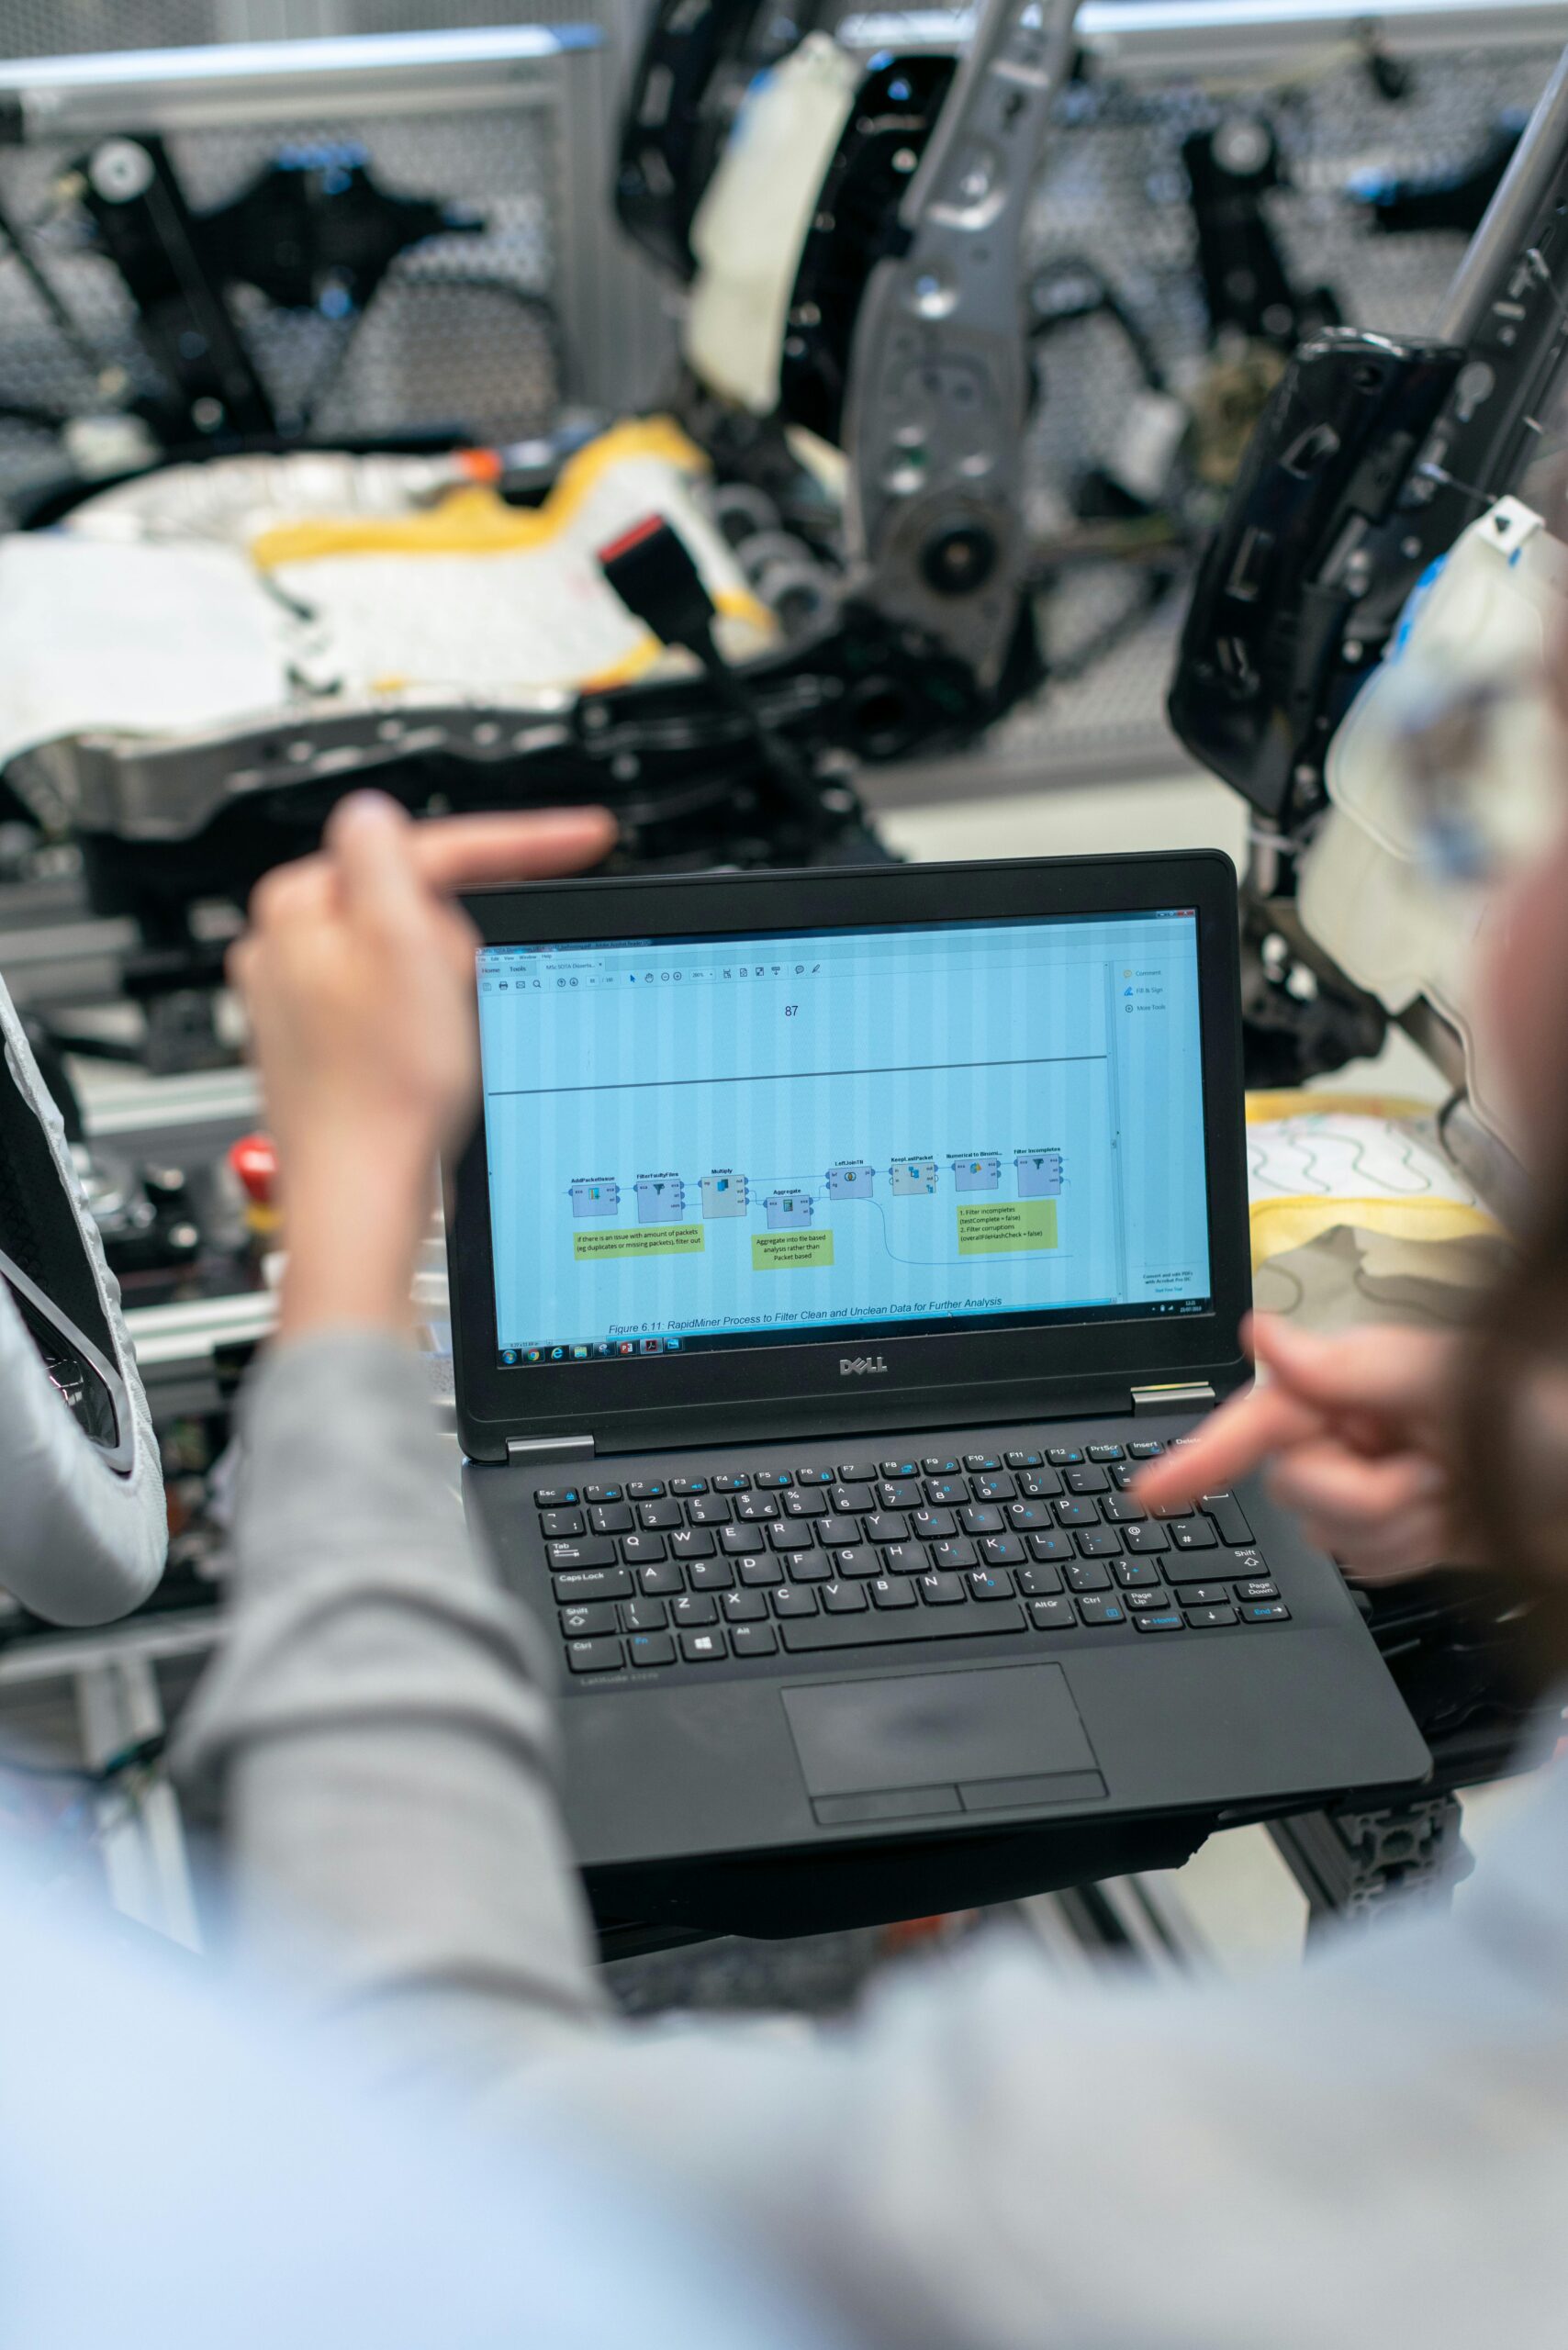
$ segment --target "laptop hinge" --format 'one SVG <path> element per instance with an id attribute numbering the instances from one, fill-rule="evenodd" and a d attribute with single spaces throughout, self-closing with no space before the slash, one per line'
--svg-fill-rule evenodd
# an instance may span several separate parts
<path id="1" fill-rule="evenodd" d="M 1135 1387 L 1132 1391 L 1132 1405 L 1135 1415 L 1160 1411 L 1197 1407 L 1216 1402 L 1215 1392 L 1208 1381 Z"/>
<path id="2" fill-rule="evenodd" d="M 589 1459 L 595 1457 L 595 1440 L 591 1434 L 542 1438 L 508 1438 L 506 1449 L 508 1462 L 532 1466 L 544 1465 L 552 1462 Z"/>

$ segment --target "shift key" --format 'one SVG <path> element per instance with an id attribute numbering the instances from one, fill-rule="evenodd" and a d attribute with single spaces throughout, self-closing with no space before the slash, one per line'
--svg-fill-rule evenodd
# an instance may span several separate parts
<path id="1" fill-rule="evenodd" d="M 547 1545 L 547 1554 L 552 1571 L 609 1567 L 617 1564 L 614 1543 L 607 1539 L 588 1537 L 577 1539 L 551 1540 Z"/>

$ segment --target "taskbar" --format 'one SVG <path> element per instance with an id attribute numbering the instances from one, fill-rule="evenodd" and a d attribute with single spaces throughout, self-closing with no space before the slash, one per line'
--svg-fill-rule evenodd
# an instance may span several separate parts
<path id="1" fill-rule="evenodd" d="M 559 1367 L 564 1364 L 635 1360 L 665 1356 L 784 1344 L 875 1342 L 888 1338 L 998 1328 L 1043 1327 L 1070 1321 L 1075 1325 L 1205 1315 L 1213 1311 L 1212 1300 L 1206 1297 L 1104 1304 L 1069 1305 L 1010 1316 L 1004 1314 L 935 1317 L 913 1322 L 858 1324 L 828 1321 L 740 1331 L 688 1333 L 498 1348 L 495 1363 L 501 1369 Z"/>

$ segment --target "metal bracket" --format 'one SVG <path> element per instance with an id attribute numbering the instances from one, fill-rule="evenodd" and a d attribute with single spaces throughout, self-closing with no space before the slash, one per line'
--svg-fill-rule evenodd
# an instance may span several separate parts
<path id="1" fill-rule="evenodd" d="M 546 1438 L 509 1438 L 505 1449 L 509 1465 L 541 1466 L 555 1461 L 591 1459 L 595 1456 L 595 1439 L 591 1434 Z"/>
<path id="2" fill-rule="evenodd" d="M 1132 1409 L 1135 1416 L 1211 1405 L 1217 1401 L 1215 1392 L 1208 1381 L 1135 1387 L 1131 1394 Z"/>
<path id="3" fill-rule="evenodd" d="M 1270 1822 L 1268 1833 L 1309 1903 L 1309 1934 L 1339 1918 L 1364 1918 L 1382 1911 L 1394 1899 L 1414 1894 L 1448 1900 L 1454 1887 L 1470 1874 L 1474 1862 L 1462 1841 L 1461 1804 L 1452 1794 L 1417 1798 L 1383 1809 L 1323 1811 Z"/>

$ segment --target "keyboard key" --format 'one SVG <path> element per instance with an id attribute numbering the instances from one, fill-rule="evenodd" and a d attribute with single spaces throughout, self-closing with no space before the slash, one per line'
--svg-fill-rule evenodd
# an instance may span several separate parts
<path id="1" fill-rule="evenodd" d="M 770 1556 L 741 1560 L 739 1570 L 740 1583 L 746 1587 L 778 1585 L 784 1579 L 788 1559 L 783 1561 Z"/>
<path id="2" fill-rule="evenodd" d="M 1222 1583 L 1201 1583 L 1183 1586 L 1181 1593 L 1182 1604 L 1188 1607 L 1210 1605 L 1226 1605 L 1230 1603 L 1232 1595 L 1227 1585 Z"/>
<path id="3" fill-rule="evenodd" d="M 767 1615 L 767 1603 L 762 1592 L 747 1590 L 732 1590 L 724 1594 L 720 1602 L 721 1619 L 730 1624 L 766 1621 Z"/>
<path id="4" fill-rule="evenodd" d="M 839 1615 L 864 1611 L 868 1606 L 866 1592 L 857 1582 L 834 1582 L 823 1584 L 821 1595 L 823 1606 L 826 1612 Z"/>
<path id="5" fill-rule="evenodd" d="M 823 1583 L 833 1578 L 832 1554 L 817 1550 L 796 1550 L 782 1554 L 784 1567 L 792 1583 Z"/>
<path id="6" fill-rule="evenodd" d="M 1200 1507 L 1214 1522 L 1222 1543 L 1232 1547 L 1248 1547 L 1254 1539 L 1249 1524 L 1234 1494 L 1225 1492 L 1200 1496 Z"/>
<path id="7" fill-rule="evenodd" d="M 918 1480 L 883 1481 L 876 1488 L 876 1500 L 880 1508 L 891 1510 L 910 1510 L 919 1506 L 923 1499 L 923 1490 Z"/>
<path id="8" fill-rule="evenodd" d="M 974 1542 L 967 1537 L 960 1536 L 948 1539 L 939 1540 L 929 1546 L 931 1558 L 935 1569 L 942 1572 L 966 1570 L 978 1563 L 978 1555 Z"/>
<path id="9" fill-rule="evenodd" d="M 1123 1601 L 1129 1612 L 1135 1615 L 1147 1612 L 1169 1612 L 1170 1607 L 1170 1595 L 1163 1589 L 1126 1591 Z"/>
<path id="10" fill-rule="evenodd" d="M 668 1619 L 667 1610 L 662 1599 L 655 1598 L 637 1598 L 623 1604 L 621 1612 L 623 1628 L 628 1633 L 659 1631 L 667 1628 Z"/>
<path id="11" fill-rule="evenodd" d="M 879 1511 L 868 1515 L 863 1521 L 863 1531 L 867 1541 L 879 1545 L 906 1541 L 910 1535 L 910 1521 L 905 1514 L 890 1511 Z"/>
<path id="12" fill-rule="evenodd" d="M 1123 1526 L 1124 1547 L 1127 1551 L 1142 1555 L 1159 1554 L 1168 1550 L 1169 1545 L 1165 1528 L 1151 1523 L 1142 1522 Z"/>
<path id="13" fill-rule="evenodd" d="M 1029 1606 L 1029 1618 L 1036 1628 L 1053 1632 L 1077 1629 L 1077 1619 L 1071 1602 L 1064 1597 L 1034 1599 Z"/>
<path id="14" fill-rule="evenodd" d="M 738 1498 L 734 1504 L 736 1520 L 745 1523 L 778 1520 L 780 1515 L 779 1503 L 770 1494 L 747 1494 Z"/>
<path id="15" fill-rule="evenodd" d="M 694 1527 L 727 1526 L 732 1520 L 732 1506 L 728 1497 L 722 1495 L 707 1495 L 689 1503 L 687 1510 L 688 1522 Z"/>
<path id="16" fill-rule="evenodd" d="M 1060 1526 L 1076 1528 L 1096 1527 L 1101 1523 L 1096 1502 L 1092 1498 L 1080 1500 L 1065 1500 L 1057 1502 L 1053 1506 L 1058 1522 Z"/>
<path id="17" fill-rule="evenodd" d="M 548 1539 L 556 1539 L 580 1537 L 586 1530 L 583 1517 L 577 1511 L 562 1508 L 544 1511 L 541 1515 L 541 1531 Z"/>
<path id="18" fill-rule="evenodd" d="M 669 1482 L 670 1495 L 685 1498 L 708 1494 L 708 1483 L 705 1478 L 672 1478 Z"/>
<path id="19" fill-rule="evenodd" d="M 1004 1465 L 1012 1471 L 1038 1469 L 1042 1464 L 1043 1455 L 1036 1451 L 1008 1451 L 1004 1456 Z"/>
<path id="20" fill-rule="evenodd" d="M 675 1662 L 676 1653 L 674 1641 L 667 1633 L 634 1635 L 627 1643 L 633 1666 L 651 1667 L 668 1665 Z"/>
<path id="21" fill-rule="evenodd" d="M 858 1517 L 834 1513 L 817 1522 L 815 1532 L 817 1541 L 823 1547 L 831 1549 L 855 1543 L 858 1540 L 860 1532 Z"/>
<path id="22" fill-rule="evenodd" d="M 1112 1493 L 1101 1505 L 1102 1514 L 1108 1523 L 1122 1525 L 1137 1524 L 1148 1522 L 1148 1512 L 1142 1504 L 1119 1493 Z"/>
<path id="23" fill-rule="evenodd" d="M 615 1550 L 611 1540 L 591 1538 L 550 1541 L 547 1555 L 552 1571 L 604 1567 L 615 1563 Z"/>
<path id="24" fill-rule="evenodd" d="M 999 1533 L 1004 1529 L 1004 1521 L 999 1508 L 993 1505 L 975 1504 L 962 1508 L 959 1513 L 960 1523 L 966 1534 L 978 1535 Z"/>
<path id="25" fill-rule="evenodd" d="M 1057 1471 L 1047 1468 L 1020 1476 L 1017 1488 L 1021 1496 L 1030 1499 L 1050 1499 L 1060 1495 L 1063 1491 L 1062 1477 Z"/>
<path id="26" fill-rule="evenodd" d="M 1182 1519 L 1191 1516 L 1190 1505 L 1170 1503 L 1154 1505 L 1150 1514 L 1156 1520 L 1168 1521 Z"/>
<path id="27" fill-rule="evenodd" d="M 874 1482 L 878 1473 L 876 1462 L 864 1460 L 839 1463 L 837 1473 L 838 1482 L 846 1483 Z"/>
<path id="28" fill-rule="evenodd" d="M 618 1639 L 597 1638 L 569 1641 L 566 1647 L 569 1670 L 576 1674 L 620 1670 L 622 1662 L 621 1644 Z"/>
<path id="29" fill-rule="evenodd" d="M 679 1566 L 672 1562 L 659 1562 L 643 1566 L 637 1570 L 635 1581 L 639 1591 L 646 1595 L 666 1595 L 678 1593 L 683 1589 L 683 1576 Z"/>
<path id="30" fill-rule="evenodd" d="M 622 1498 L 622 1487 L 618 1484 L 595 1483 L 587 1483 L 582 1489 L 584 1497 L 588 1504 L 619 1504 Z"/>
<path id="31" fill-rule="evenodd" d="M 1060 1469 L 1081 1464 L 1084 1459 L 1082 1451 L 1075 1448 L 1053 1447 L 1047 1450 L 1047 1460 L 1053 1467 Z"/>
<path id="32" fill-rule="evenodd" d="M 713 1557 L 716 1546 L 713 1535 L 703 1528 L 680 1529 L 669 1537 L 670 1556 L 683 1560 L 710 1559 Z"/>
<path id="33" fill-rule="evenodd" d="M 560 1620 L 562 1632 L 567 1639 L 586 1639 L 615 1632 L 618 1628 L 615 1606 L 610 1603 L 596 1603 L 591 1605 L 574 1606 L 562 1611 Z"/>
<path id="34" fill-rule="evenodd" d="M 1149 1561 L 1137 1559 L 1118 1558 L 1114 1562 L 1113 1570 L 1117 1584 L 1124 1589 L 1146 1589 L 1160 1585 L 1160 1578 L 1158 1569 Z"/>
<path id="35" fill-rule="evenodd" d="M 834 1482 L 834 1473 L 830 1469 L 816 1468 L 812 1469 L 797 1469 L 794 1473 L 797 1486 L 807 1487 L 826 1487 Z"/>
<path id="36" fill-rule="evenodd" d="M 718 1537 L 719 1550 L 724 1555 L 734 1557 L 753 1556 L 763 1551 L 765 1548 L 764 1537 L 756 1528 L 732 1525 L 721 1528 Z"/>
<path id="37" fill-rule="evenodd" d="M 661 1500 L 643 1504 L 638 1506 L 637 1515 L 641 1528 L 650 1531 L 666 1531 L 681 1527 L 685 1522 L 681 1504 L 673 1500 Z"/>
<path id="38" fill-rule="evenodd" d="M 815 1616 L 817 1612 L 817 1598 L 814 1591 L 791 1585 L 773 1593 L 771 1603 L 776 1617 L 792 1619 Z"/>
<path id="39" fill-rule="evenodd" d="M 659 1481 L 635 1481 L 628 1483 L 626 1490 L 629 1498 L 634 1502 L 640 1502 L 663 1499 L 666 1494 L 665 1484 Z"/>
<path id="40" fill-rule="evenodd" d="M 791 1482 L 790 1472 L 782 1471 L 770 1470 L 755 1472 L 753 1481 L 756 1490 L 781 1490 L 790 1486 Z"/>
<path id="41" fill-rule="evenodd" d="M 917 1606 L 917 1595 L 911 1583 L 886 1576 L 876 1579 L 868 1586 L 874 1606 L 884 1609 L 910 1608 Z"/>
<path id="42" fill-rule="evenodd" d="M 781 1519 L 767 1526 L 767 1541 L 775 1550 L 787 1550 L 812 1546 L 819 1529 L 831 1522 L 825 1519 L 818 1521 L 789 1519 Z M 840 1521 L 850 1528 L 847 1539 L 857 1539 L 858 1529 L 856 1520 Z"/>
<path id="43" fill-rule="evenodd" d="M 1260 1602 L 1279 1598 L 1278 1585 L 1271 1578 L 1263 1577 L 1239 1581 L 1234 1585 L 1235 1598 L 1243 1601 Z"/>
<path id="44" fill-rule="evenodd" d="M 1018 1588 L 1028 1596 L 1042 1597 L 1052 1595 L 1060 1592 L 1062 1588 L 1061 1574 L 1054 1565 L 1028 1565 L 1017 1572 Z"/>
<path id="45" fill-rule="evenodd" d="M 1108 1568 L 1097 1561 L 1077 1561 L 1069 1563 L 1064 1568 L 1065 1579 L 1070 1588 L 1079 1594 L 1110 1589 L 1112 1580 Z"/>
<path id="46" fill-rule="evenodd" d="M 1121 1460 L 1124 1457 L 1124 1448 L 1118 1443 L 1092 1444 L 1086 1449 L 1090 1463 L 1103 1464 Z"/>
<path id="47" fill-rule="evenodd" d="M 1001 1456 L 983 1454 L 969 1454 L 964 1457 L 964 1465 L 967 1471 L 980 1473 L 1002 1470 Z"/>
<path id="48" fill-rule="evenodd" d="M 1200 1582 L 1213 1582 L 1234 1574 L 1237 1571 L 1229 1561 L 1210 1551 L 1201 1550 L 1194 1554 L 1171 1553 L 1162 1563 L 1166 1578 L 1170 1583 L 1184 1584 Z"/>
<path id="49" fill-rule="evenodd" d="M 1047 1532 L 1032 1532 L 1026 1537 L 1028 1550 L 1032 1558 L 1040 1561 L 1050 1561 L 1065 1560 L 1075 1556 L 1070 1535 L 1056 1530 Z"/>
<path id="50" fill-rule="evenodd" d="M 915 1461 L 907 1460 L 884 1460 L 879 1463 L 880 1475 L 885 1479 L 897 1481 L 913 1479 L 919 1475 L 919 1467 Z"/>
<path id="51" fill-rule="evenodd" d="M 633 1589 L 631 1577 L 622 1571 L 611 1569 L 568 1572 L 558 1575 L 554 1585 L 555 1600 L 562 1605 L 587 1603 L 593 1601 L 630 1598 Z"/>
<path id="52" fill-rule="evenodd" d="M 1049 1508 L 1043 1502 L 1015 1501 L 1007 1506 L 1006 1515 L 1010 1526 L 1015 1529 L 1027 1530 L 1050 1528 L 1052 1522 Z"/>
<path id="53" fill-rule="evenodd" d="M 581 1497 L 577 1487 L 543 1487 L 534 1489 L 533 1499 L 535 1505 L 542 1510 L 559 1507 L 571 1508 L 577 1505 Z"/>
<path id="54" fill-rule="evenodd" d="M 725 1473 L 713 1476 L 711 1483 L 713 1492 L 717 1494 L 734 1494 L 750 1490 L 750 1477 L 745 1473 Z"/>
<path id="55" fill-rule="evenodd" d="M 820 1517 L 828 1513 L 828 1495 L 819 1489 L 807 1488 L 802 1490 L 791 1490 L 784 1495 L 783 1510 L 786 1518 Z"/>
<path id="56" fill-rule="evenodd" d="M 624 1504 L 592 1505 L 588 1512 L 588 1525 L 595 1535 L 613 1535 L 633 1531 L 633 1520 L 631 1509 Z"/>
<path id="57" fill-rule="evenodd" d="M 833 1490 L 831 1498 L 833 1512 L 842 1515 L 855 1516 L 873 1508 L 873 1495 L 870 1483 L 840 1482 Z"/>
<path id="58" fill-rule="evenodd" d="M 921 1467 L 925 1475 L 939 1478 L 952 1478 L 959 1475 L 960 1462 L 956 1459 L 939 1459 L 935 1456 L 928 1456 L 922 1459 Z"/>
<path id="59" fill-rule="evenodd" d="M 870 1577 L 879 1573 L 881 1564 L 879 1553 L 870 1545 L 856 1545 L 835 1550 L 830 1554 L 834 1569 L 840 1577 L 852 1580 Z"/>
<path id="60" fill-rule="evenodd" d="M 1236 1610 L 1233 1606 L 1214 1604 L 1184 1609 L 1186 1624 L 1193 1628 L 1213 1628 L 1234 1625 L 1238 1621 Z"/>
<path id="61" fill-rule="evenodd" d="M 967 1483 L 961 1478 L 942 1478 L 928 1481 L 926 1487 L 926 1500 L 934 1506 L 955 1506 L 962 1504 L 969 1499 Z"/>
<path id="62" fill-rule="evenodd" d="M 1103 1558 L 1121 1555 L 1121 1537 L 1114 1528 L 1102 1526 L 1080 1530 L 1076 1533 L 1075 1539 L 1080 1551 L 1086 1557 Z"/>
<path id="63" fill-rule="evenodd" d="M 970 1594 L 975 1600 L 989 1602 L 1014 1597 L 1014 1585 L 1012 1574 L 1003 1569 L 992 1570 L 982 1568 L 969 1572 L 967 1579 Z"/>
<path id="64" fill-rule="evenodd" d="M 1240 1610 L 1241 1621 L 1253 1625 L 1290 1620 L 1290 1610 L 1282 1601 L 1243 1604 Z"/>
<path id="65" fill-rule="evenodd" d="M 1021 1537 L 1009 1533 L 982 1539 L 980 1548 L 982 1562 L 994 1566 L 1011 1566 L 1023 1563 L 1027 1556 Z"/>
<path id="66" fill-rule="evenodd" d="M 810 1623 L 787 1623 L 782 1635 L 785 1651 L 798 1653 L 911 1641 L 946 1641 L 958 1638 L 1023 1630 L 1025 1621 L 1017 1601 L 983 1608 L 960 1607 L 956 1610 L 871 1611 L 848 1617 L 820 1617 Z"/>
<path id="67" fill-rule="evenodd" d="M 735 1570 L 732 1561 L 722 1557 L 694 1561 L 687 1569 L 687 1583 L 692 1591 L 728 1590 L 734 1586 Z"/>
<path id="68" fill-rule="evenodd" d="M 1078 1610 L 1081 1622 L 1086 1626 L 1096 1626 L 1120 1624 L 1126 1620 L 1124 1609 L 1118 1599 L 1108 1597 L 1088 1597 L 1078 1600 Z M 1142 1617 L 1135 1619 L 1141 1623 L 1148 1620 Z"/>
<path id="69" fill-rule="evenodd" d="M 1127 1491 L 1135 1484 L 1137 1470 L 1132 1464 L 1119 1464 L 1113 1466 L 1110 1473 L 1114 1486 L 1119 1490 Z"/>
<path id="70" fill-rule="evenodd" d="M 920 1540 L 932 1540 L 950 1538 L 958 1532 L 957 1519 L 952 1511 L 945 1508 L 929 1508 L 914 1511 L 910 1521 L 910 1532 Z"/>
<path id="71" fill-rule="evenodd" d="M 1181 1517 L 1170 1522 L 1168 1529 L 1176 1547 L 1183 1552 L 1217 1547 L 1215 1532 L 1205 1517 Z"/>
<path id="72" fill-rule="evenodd" d="M 619 1539 L 622 1559 L 628 1564 L 641 1564 L 660 1561 L 666 1556 L 666 1545 L 663 1536 L 651 1533 L 626 1535 Z"/>
<path id="73" fill-rule="evenodd" d="M 1140 1440 L 1128 1444 L 1127 1450 L 1132 1460 L 1141 1461 L 1159 1457 L 1165 1448 L 1159 1440 Z"/>
<path id="74" fill-rule="evenodd" d="M 1133 1620 L 1139 1632 L 1150 1634 L 1178 1632 L 1183 1628 L 1180 1614 L 1168 1610 L 1146 1612 L 1135 1615 Z"/>
<path id="75" fill-rule="evenodd" d="M 717 1620 L 716 1601 L 709 1595 L 681 1595 L 671 1602 L 671 1620 L 678 1627 L 710 1626 Z"/>
<path id="76" fill-rule="evenodd" d="M 680 1639 L 682 1656 L 689 1662 L 722 1661 L 726 1653 L 724 1636 L 722 1630 L 689 1631 L 682 1632 Z"/>
<path id="77" fill-rule="evenodd" d="M 1066 1472 L 1065 1483 L 1070 1493 L 1081 1495 L 1109 1491 L 1110 1480 L 1103 1467 L 1091 1467 L 1070 1468 Z"/>
<path id="78" fill-rule="evenodd" d="M 771 1625 L 743 1624 L 733 1628 L 730 1634 L 732 1651 L 738 1657 L 745 1657 L 775 1654 L 778 1648 L 778 1637 Z"/>
<path id="79" fill-rule="evenodd" d="M 916 1543 L 890 1545 L 882 1553 L 882 1566 L 886 1573 L 903 1575 L 922 1573 L 928 1571 L 931 1562 L 924 1547 Z"/>
<path id="80" fill-rule="evenodd" d="M 963 1578 L 957 1572 L 935 1572 L 919 1580 L 918 1587 L 924 1599 L 930 1606 L 944 1608 L 963 1603 L 966 1595 Z"/>
<path id="81" fill-rule="evenodd" d="M 971 1489 L 975 1501 L 984 1503 L 1002 1503 L 1013 1500 L 1016 1494 L 1015 1481 L 1010 1473 L 1002 1472 L 971 1479 Z"/>

